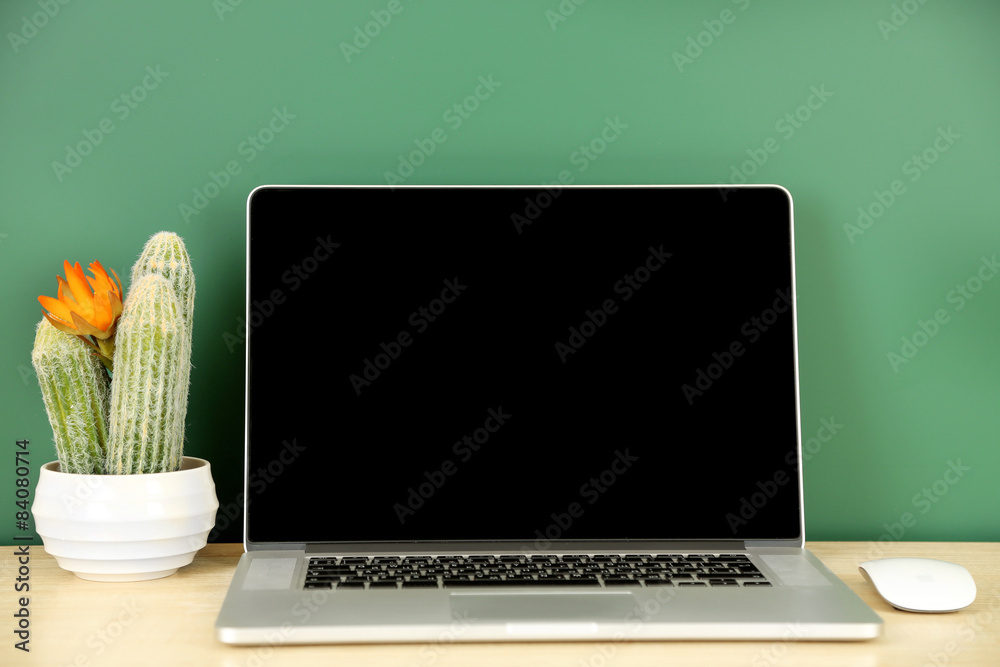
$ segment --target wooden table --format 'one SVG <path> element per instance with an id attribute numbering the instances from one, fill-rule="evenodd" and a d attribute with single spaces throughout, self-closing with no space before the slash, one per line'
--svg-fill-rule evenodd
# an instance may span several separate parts
<path id="1" fill-rule="evenodd" d="M 593 667 L 691 665 L 773 667 L 792 665 L 940 667 L 958 665 L 1000 666 L 1000 543 L 863 543 L 813 542 L 807 546 L 886 620 L 884 636 L 868 642 L 636 642 L 518 643 L 456 644 L 445 638 L 434 644 L 319 646 L 229 647 L 214 638 L 214 623 L 243 546 L 217 543 L 202 550 L 191 565 L 164 579 L 138 583 L 97 583 L 84 581 L 59 568 L 39 544 L 30 547 L 29 653 L 14 648 L 22 592 L 15 592 L 20 565 L 14 547 L 4 547 L 0 577 L 0 638 L 0 665 L 88 666 L 194 665 L 232 667 L 334 665 L 384 665 L 396 667 L 467 666 L 475 665 Z M 896 611 L 881 600 L 856 569 L 859 561 L 892 556 L 930 557 L 957 562 L 968 568 L 978 584 L 978 598 L 972 606 L 952 614 L 916 614 Z"/>

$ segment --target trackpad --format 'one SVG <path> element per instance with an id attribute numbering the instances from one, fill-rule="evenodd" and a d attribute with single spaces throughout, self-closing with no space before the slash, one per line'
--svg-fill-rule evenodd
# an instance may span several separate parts
<path id="1" fill-rule="evenodd" d="M 449 597 L 452 611 L 474 619 L 487 621 L 494 620 L 529 621 L 538 620 L 553 621 L 623 621 L 626 615 L 635 610 L 637 602 L 632 593 L 620 592 L 595 594 L 586 592 L 576 593 L 504 593 L 498 592 L 493 594 L 469 593 L 454 593 Z"/>

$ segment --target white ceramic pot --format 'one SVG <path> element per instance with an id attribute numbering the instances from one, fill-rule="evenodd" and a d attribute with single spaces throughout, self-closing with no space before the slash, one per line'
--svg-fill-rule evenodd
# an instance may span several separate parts
<path id="1" fill-rule="evenodd" d="M 32 509 L 36 530 L 42 538 L 46 552 L 54 556 L 61 567 L 84 579 L 96 581 L 138 581 L 168 576 L 192 561 L 196 552 L 205 546 L 219 506 L 208 460 L 183 456 L 181 468 L 175 472 L 128 475 L 85 475 L 60 472 L 58 461 L 47 463 L 41 468 Z"/>

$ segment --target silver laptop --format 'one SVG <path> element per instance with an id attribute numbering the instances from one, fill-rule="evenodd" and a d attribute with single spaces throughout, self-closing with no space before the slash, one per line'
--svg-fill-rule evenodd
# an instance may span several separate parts
<path id="1" fill-rule="evenodd" d="M 248 198 L 248 248 L 245 549 L 216 623 L 219 641 L 236 644 L 525 640 L 782 639 L 867 639 L 880 635 L 883 621 L 804 547 L 791 196 L 779 186 L 311 187 L 265 185 Z"/>

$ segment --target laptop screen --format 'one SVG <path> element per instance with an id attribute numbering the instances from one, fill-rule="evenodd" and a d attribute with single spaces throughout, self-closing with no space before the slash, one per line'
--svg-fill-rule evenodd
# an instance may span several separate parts
<path id="1" fill-rule="evenodd" d="M 773 186 L 720 189 L 687 187 L 412 187 L 275 187 L 257 189 L 249 199 L 248 424 L 247 537 L 253 543 L 513 540 L 545 546 L 559 540 L 798 539 L 800 531 L 796 368 L 792 287 L 791 201 L 784 189 Z"/>

